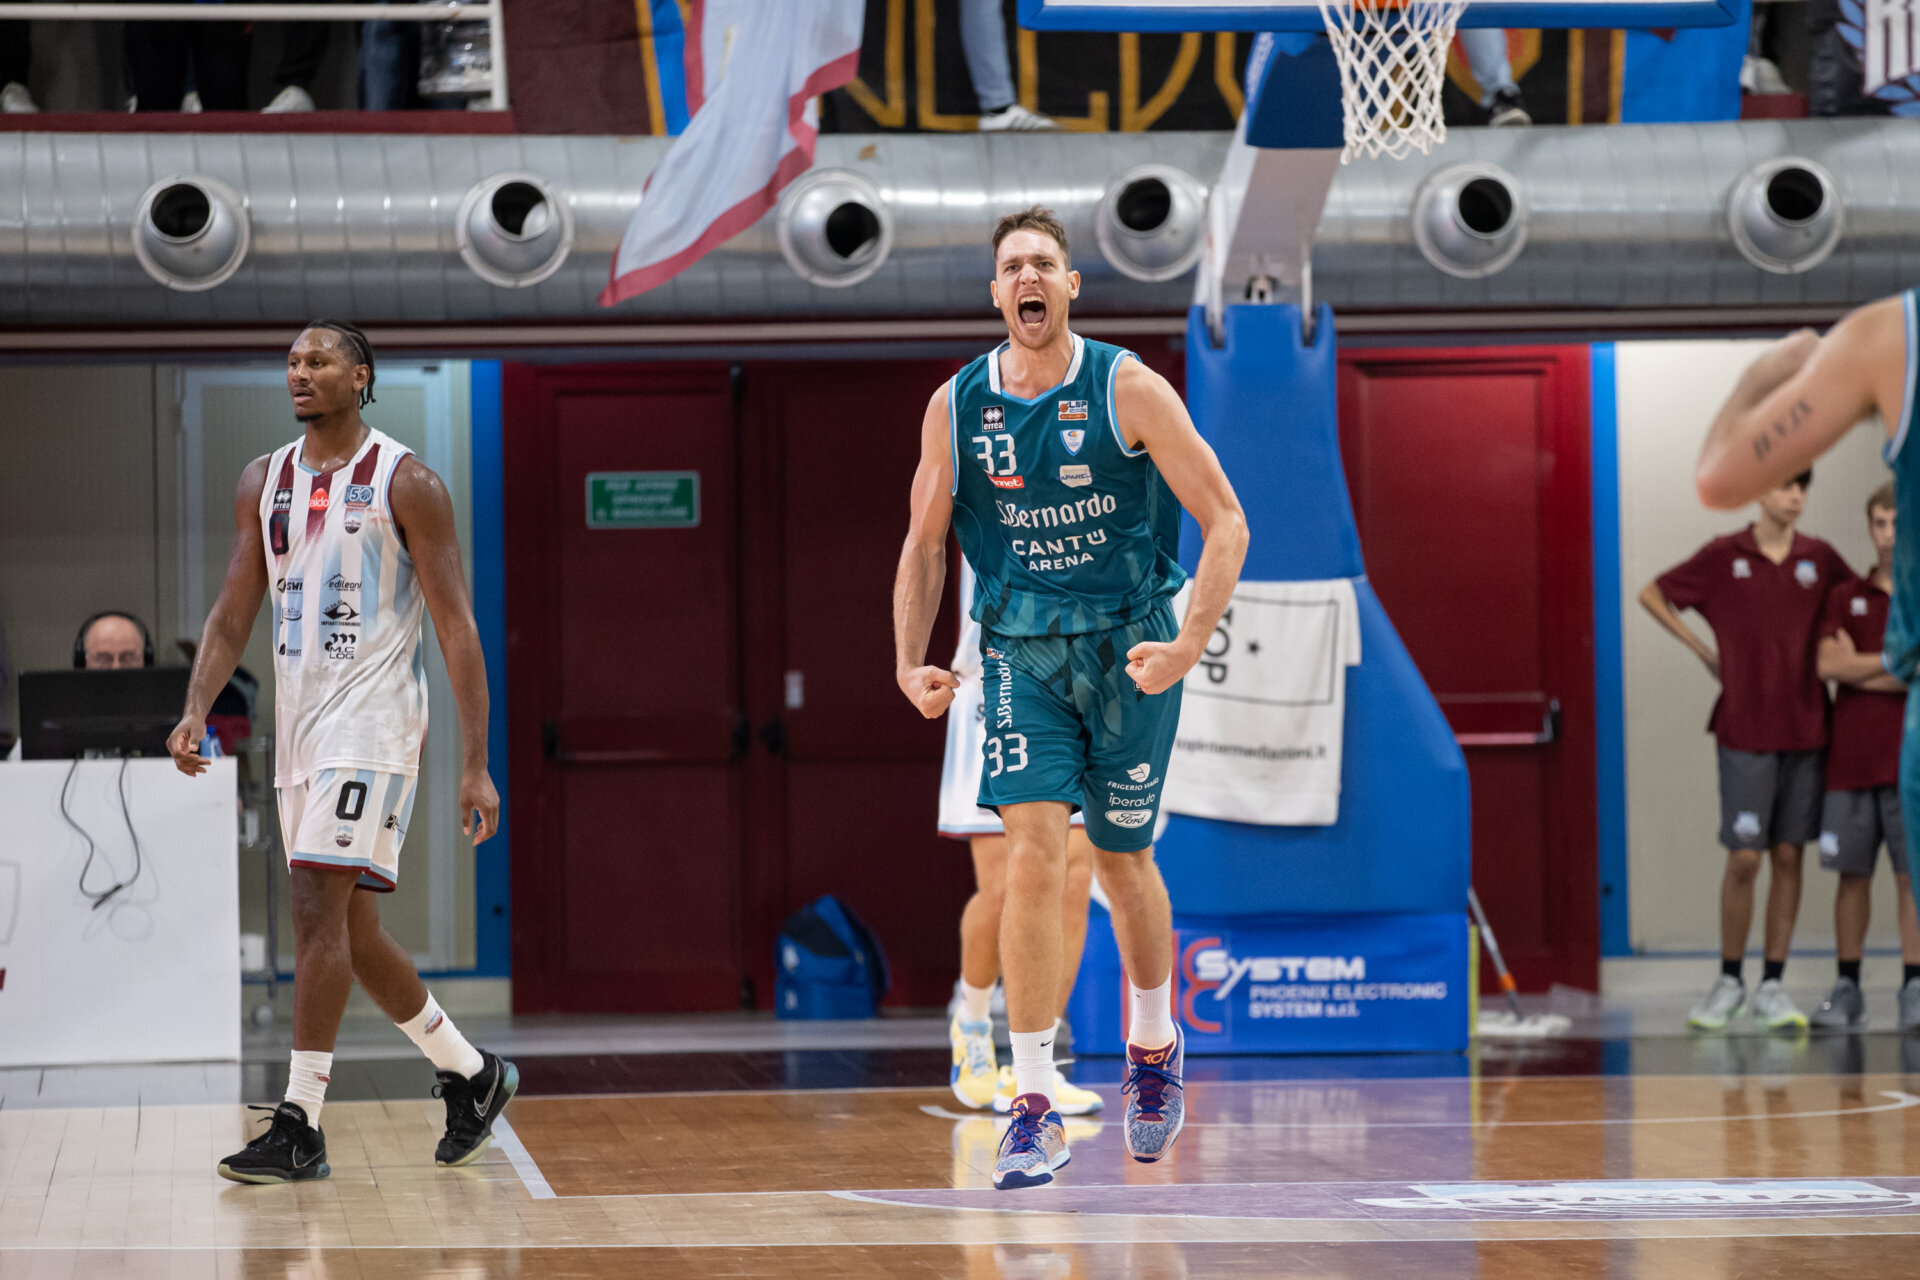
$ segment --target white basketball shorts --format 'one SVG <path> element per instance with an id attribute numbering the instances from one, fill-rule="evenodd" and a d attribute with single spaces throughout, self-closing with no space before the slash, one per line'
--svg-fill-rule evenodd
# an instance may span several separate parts
<path id="1" fill-rule="evenodd" d="M 409 825 L 417 788 L 417 776 L 348 769 L 321 769 L 300 785 L 278 789 L 281 828 L 289 865 L 359 870 L 358 887 L 389 893 L 396 887 L 398 857 Z"/>

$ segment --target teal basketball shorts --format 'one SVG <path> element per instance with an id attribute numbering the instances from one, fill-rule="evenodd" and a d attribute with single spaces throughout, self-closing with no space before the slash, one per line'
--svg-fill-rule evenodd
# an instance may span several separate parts
<path id="1" fill-rule="evenodd" d="M 978 803 L 985 808 L 1035 801 L 1058 801 L 1084 811 L 1087 834 L 1096 848 L 1112 852 L 1137 852 L 1150 846 L 1181 707 L 1181 684 L 1151 697 L 1138 691 L 1125 670 L 1128 650 L 1142 641 L 1170 642 L 1178 631 L 1170 607 L 1163 603 L 1144 618 L 1114 629 L 1069 636 L 1013 637 L 982 633 L 985 728 Z"/>

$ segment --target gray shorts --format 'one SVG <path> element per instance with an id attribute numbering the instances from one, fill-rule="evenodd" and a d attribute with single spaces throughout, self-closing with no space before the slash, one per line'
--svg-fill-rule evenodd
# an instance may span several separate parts
<path id="1" fill-rule="evenodd" d="M 1897 786 L 1884 786 L 1875 788 L 1826 792 L 1819 843 L 1821 867 L 1848 876 L 1870 876 L 1874 869 L 1880 844 L 1884 841 L 1893 873 L 1897 876 L 1908 875 L 1905 835 Z"/>
<path id="2" fill-rule="evenodd" d="M 1824 785 L 1824 751 L 1748 752 L 1720 746 L 1718 752 L 1722 822 L 1719 841 L 1728 849 L 1766 850 L 1778 844 L 1806 844 L 1819 835 Z"/>

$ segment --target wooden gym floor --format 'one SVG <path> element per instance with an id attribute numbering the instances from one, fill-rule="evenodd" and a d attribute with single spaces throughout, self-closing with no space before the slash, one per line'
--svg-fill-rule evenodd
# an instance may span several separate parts
<path id="1" fill-rule="evenodd" d="M 225 1276 L 342 1280 L 378 1277 L 1005 1277 L 1036 1280 L 1233 1277 L 1683 1277 L 1687 1280 L 1920 1276 L 1920 1082 L 1914 1048 L 1889 1035 L 1840 1040 L 1588 1043 L 1525 1047 L 1505 1059 L 1193 1060 L 1189 1125 L 1170 1160 L 1149 1167 L 1126 1160 L 1118 1127 L 1117 1062 L 1083 1062 L 1079 1075 L 1107 1096 L 1107 1115 L 1070 1122 L 1073 1161 L 1050 1187 L 1013 1194 L 990 1189 L 996 1121 L 960 1111 L 944 1087 L 944 1057 L 921 1049 L 833 1056 L 685 1055 L 677 1072 L 607 1056 L 523 1060 L 526 1082 L 492 1151 L 468 1170 L 439 1171 L 430 1162 L 441 1116 L 415 1063 L 398 1075 L 344 1070 L 324 1114 L 333 1177 L 321 1183 L 262 1189 L 219 1181 L 212 1166 L 254 1132 L 255 1115 L 230 1102 L 41 1107 L 14 1079 L 0 1105 L 0 1275 L 10 1280 Z M 787 1077 L 824 1079 L 828 1088 L 778 1087 L 781 1062 Z M 710 1087 L 662 1091 L 671 1074 Z"/>

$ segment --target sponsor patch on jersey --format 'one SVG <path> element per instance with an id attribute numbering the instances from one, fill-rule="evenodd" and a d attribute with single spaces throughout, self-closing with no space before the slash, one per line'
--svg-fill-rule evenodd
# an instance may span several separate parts
<path id="1" fill-rule="evenodd" d="M 363 527 L 364 519 L 361 510 L 349 507 L 343 519 L 343 530 L 349 534 L 355 534 Z"/>
<path id="2" fill-rule="evenodd" d="M 992 429 L 1000 429 L 1004 424 L 1004 407 L 999 405 L 988 405 L 983 408 L 981 418 L 983 428 Z"/>
<path id="3" fill-rule="evenodd" d="M 990 483 L 1001 489 L 1015 490 L 1024 489 L 1024 480 L 1023 476 L 989 476 Z"/>
<path id="4" fill-rule="evenodd" d="M 1060 436 L 1070 455 L 1077 456 L 1084 444 L 1086 432 L 1082 428 L 1061 429 Z"/>
<path id="5" fill-rule="evenodd" d="M 1819 577 L 1817 566 L 1811 559 L 1803 559 L 1796 562 L 1795 573 L 1795 580 L 1804 588 L 1810 588 L 1816 585 Z"/>
<path id="6" fill-rule="evenodd" d="M 1851 613 L 1855 616 L 1865 616 L 1868 612 L 1868 601 L 1862 597 L 1855 597 L 1850 604 Z"/>
<path id="7" fill-rule="evenodd" d="M 338 827 L 334 838 L 336 845 L 343 848 L 350 847 L 354 840 L 354 828 L 348 824 Z"/>
<path id="8" fill-rule="evenodd" d="M 342 625 L 359 621 L 359 611 L 343 600 L 336 600 L 322 612 L 322 617 L 337 625 Z"/>
<path id="9" fill-rule="evenodd" d="M 345 489 L 344 500 L 348 507 L 368 507 L 372 504 L 375 494 L 374 487 L 370 485 L 350 484 Z"/>
<path id="10" fill-rule="evenodd" d="M 324 512 L 329 508 L 330 502 L 329 491 L 324 489 L 317 489 L 312 492 L 309 501 L 309 511 Z"/>
<path id="11" fill-rule="evenodd" d="M 986 646 L 983 651 L 986 657 L 991 660 L 998 661 L 1004 660 L 1004 654 L 994 647 Z"/>
<path id="12" fill-rule="evenodd" d="M 1078 465 L 1061 465 L 1057 475 L 1062 484 L 1071 487 L 1083 487 L 1091 485 L 1092 477 L 1090 466 L 1083 464 Z"/>
<path id="13" fill-rule="evenodd" d="M 1084 421 L 1088 419 L 1088 402 L 1084 400 L 1060 400 L 1058 404 L 1058 419 L 1065 421 Z"/>
<path id="14" fill-rule="evenodd" d="M 1148 809 L 1111 809 L 1106 812 L 1106 817 L 1112 825 L 1126 829 L 1138 828 L 1147 824 L 1154 817 Z"/>
<path id="15" fill-rule="evenodd" d="M 1736 557 L 1732 562 L 1732 577 L 1739 579 L 1752 578 L 1750 562 L 1745 557 Z"/>
<path id="16" fill-rule="evenodd" d="M 1126 771 L 1128 777 L 1133 781 L 1139 783 L 1145 783 L 1151 774 L 1151 762 L 1143 762 L 1138 765 Z"/>

